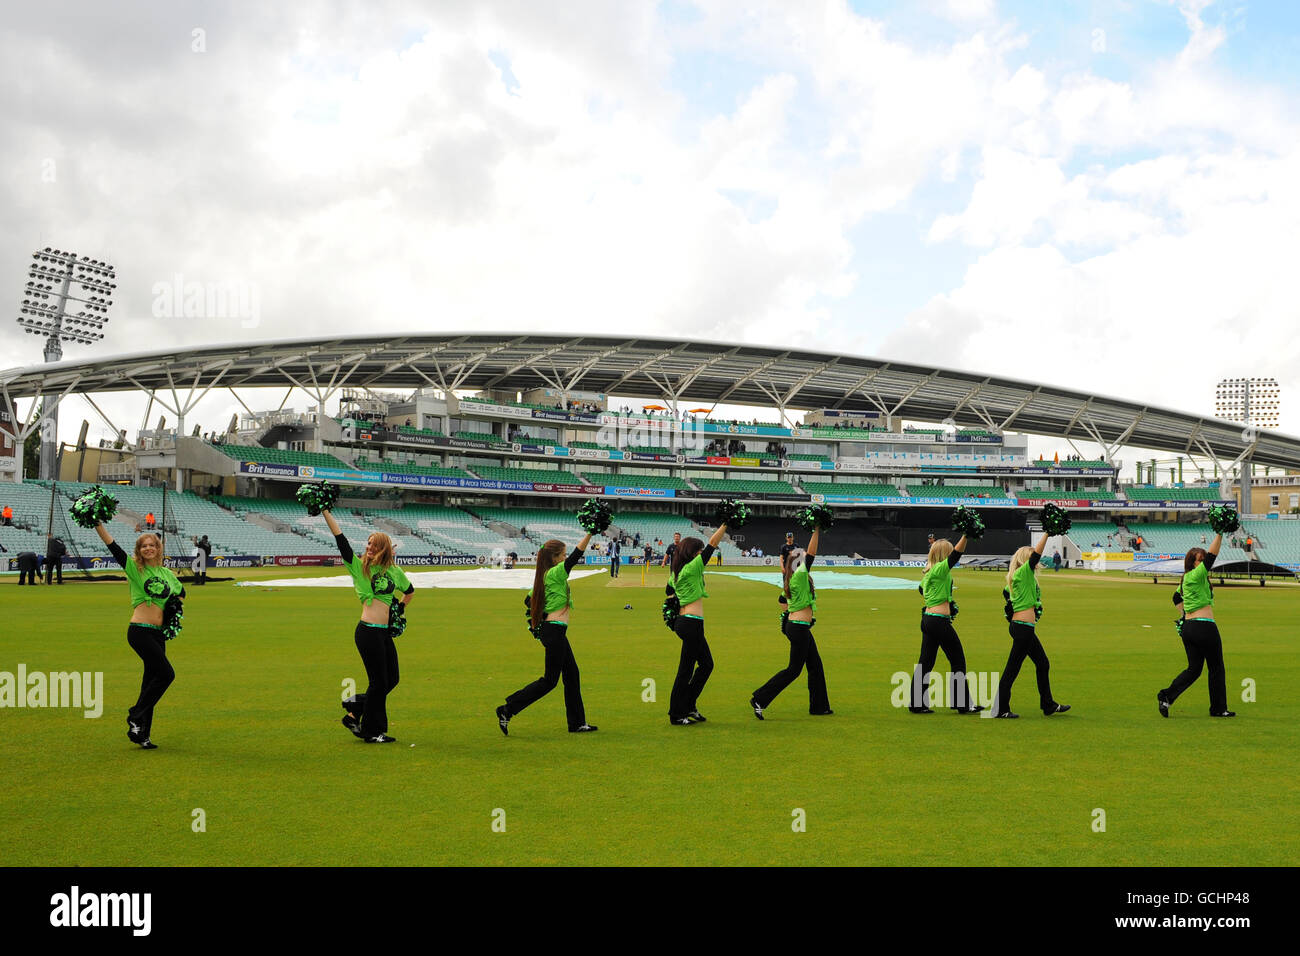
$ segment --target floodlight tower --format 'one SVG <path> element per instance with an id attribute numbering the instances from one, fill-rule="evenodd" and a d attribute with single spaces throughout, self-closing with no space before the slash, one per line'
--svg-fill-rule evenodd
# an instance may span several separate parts
<path id="1" fill-rule="evenodd" d="M 1260 429 L 1278 427 L 1280 415 L 1280 389 L 1276 379 L 1263 377 L 1222 379 L 1216 387 L 1216 415 L 1223 419 L 1244 424 L 1242 439 L 1248 447 L 1255 441 Z M 1243 514 L 1251 511 L 1251 478 L 1252 464 L 1248 453 L 1242 460 L 1240 470 L 1240 506 Z"/>
<path id="2" fill-rule="evenodd" d="M 112 297 L 116 288 L 114 266 L 73 253 L 47 247 L 33 254 L 18 323 L 27 333 L 47 336 L 43 355 L 47 363 L 62 360 L 62 341 L 91 344 L 103 339 L 102 329 L 107 322 Z M 57 396 L 50 396 L 42 421 L 40 476 L 43 480 L 57 478 Z M 76 307 L 75 315 L 68 311 Z"/>

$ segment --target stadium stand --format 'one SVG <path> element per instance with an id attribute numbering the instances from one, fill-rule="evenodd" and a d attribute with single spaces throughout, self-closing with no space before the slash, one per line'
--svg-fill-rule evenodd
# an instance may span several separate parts
<path id="1" fill-rule="evenodd" d="M 809 494 L 834 495 L 852 495 L 888 497 L 901 497 L 905 495 L 898 487 L 891 484 L 874 483 L 830 482 L 817 482 L 809 480 L 801 480 L 800 487 Z"/>
<path id="2" fill-rule="evenodd" d="M 347 463 L 332 455 L 321 453 L 289 450 L 257 446 L 224 444 L 213 446 L 227 456 L 238 461 L 343 468 L 351 467 Z"/>
<path id="3" fill-rule="evenodd" d="M 416 474 L 443 477 L 472 478 L 469 472 L 455 467 L 429 466 L 423 466 L 410 463 L 398 463 L 390 461 L 374 462 L 363 459 L 358 459 L 355 464 L 358 469 L 364 471 L 386 471 L 391 473 Z"/>
<path id="4" fill-rule="evenodd" d="M 661 475 L 633 474 L 620 474 L 590 471 L 583 471 L 582 476 L 587 483 L 599 486 L 607 486 L 649 488 L 667 488 L 681 490 L 690 490 L 690 485 L 683 479 Z"/>
<path id="5" fill-rule="evenodd" d="M 748 493 L 798 495 L 798 491 L 786 481 L 746 479 L 726 479 L 694 478 L 694 483 L 703 491 L 726 493 Z"/>
<path id="6" fill-rule="evenodd" d="M 915 497 L 937 497 L 946 498 L 969 497 L 980 497 L 1003 498 L 1008 497 L 1002 487 L 993 485 L 961 485 L 945 484 L 943 485 L 906 485 L 908 495 Z"/>
<path id="7" fill-rule="evenodd" d="M 583 483 L 577 476 L 569 472 L 556 469 L 496 467 L 492 466 L 475 466 L 474 470 L 479 477 L 490 480 L 507 481 L 527 483 L 531 482 L 579 485 Z"/>
<path id="8" fill-rule="evenodd" d="M 1121 489 L 1129 499 L 1137 501 L 1150 500 L 1190 501 L 1219 500 L 1223 497 L 1218 484 L 1203 488 L 1181 488 L 1169 487 L 1165 488 L 1145 486 L 1127 486 Z"/>

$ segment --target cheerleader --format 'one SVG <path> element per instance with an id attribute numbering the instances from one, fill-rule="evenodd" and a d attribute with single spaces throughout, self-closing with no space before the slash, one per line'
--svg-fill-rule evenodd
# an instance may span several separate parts
<path id="1" fill-rule="evenodd" d="M 820 529 L 814 529 L 806 552 L 793 545 L 792 540 L 782 550 L 783 592 L 778 599 L 787 606 L 781 617 L 782 632 L 790 643 L 790 656 L 788 665 L 752 694 L 750 704 L 757 719 L 763 720 L 765 710 L 780 693 L 796 679 L 806 665 L 810 715 L 831 715 L 823 665 L 812 632 L 816 607 L 815 588 L 810 575 L 810 569 L 818 549 Z"/>
<path id="2" fill-rule="evenodd" d="M 564 542 L 554 539 L 547 541 L 538 552 L 533 587 L 526 601 L 531 631 L 542 644 L 545 651 L 543 676 L 507 697 L 505 704 L 495 709 L 500 731 L 507 736 L 510 720 L 555 688 L 558 681 L 563 680 L 566 713 L 569 733 L 595 732 L 598 728 L 587 723 L 581 694 L 579 670 L 569 641 L 568 631 L 572 601 L 568 577 L 573 568 L 582 560 L 592 535 L 589 531 L 566 558 Z"/>
<path id="3" fill-rule="evenodd" d="M 1071 707 L 1053 700 L 1049 680 L 1049 661 L 1036 631 L 1036 624 L 1042 614 L 1041 589 L 1034 572 L 1041 560 L 1049 535 L 1046 531 L 1033 549 L 1026 545 L 1013 554 L 1006 580 L 1007 609 L 1012 648 L 1000 679 L 994 717 L 1002 718 L 1019 718 L 1010 709 L 1011 689 L 1026 656 L 1035 664 L 1041 711 L 1046 716 L 1067 712 Z"/>
<path id="4" fill-rule="evenodd" d="M 921 650 L 914 674 L 910 712 L 914 714 L 930 714 L 935 712 L 925 703 L 925 689 L 927 680 L 935 665 L 938 651 L 942 649 L 954 673 L 952 686 L 948 688 L 949 705 L 955 713 L 971 714 L 980 712 L 984 707 L 971 702 L 963 647 L 952 623 L 957 606 L 952 600 L 953 585 L 951 572 L 961 559 L 968 543 L 964 533 L 955 546 L 947 539 L 933 540 L 927 556 L 927 567 L 921 586 L 925 606 L 921 621 Z"/>
<path id="5" fill-rule="evenodd" d="M 164 566 L 161 539 L 151 532 L 138 536 L 131 557 L 117 544 L 101 522 L 94 525 L 97 533 L 126 574 L 133 609 L 127 633 L 128 643 L 143 662 L 144 670 L 140 693 L 136 702 L 127 712 L 127 739 L 147 750 L 158 749 L 150 738 L 155 707 L 175 678 L 175 672 L 166 655 L 165 617 L 174 620 L 179 614 L 179 603 L 186 593 L 175 573 Z"/>
<path id="6" fill-rule="evenodd" d="M 726 533 L 726 524 L 721 524 L 711 537 L 707 545 L 700 539 L 692 536 L 681 540 L 674 549 L 666 593 L 675 597 L 681 606 L 672 629 L 682 642 L 679 666 L 670 697 L 669 719 L 672 725 L 689 725 L 706 721 L 697 708 L 698 699 L 713 669 L 714 664 L 704 631 L 703 601 L 708 595 L 704 588 L 703 571 Z"/>
<path id="7" fill-rule="evenodd" d="M 1222 718 L 1235 717 L 1235 712 L 1227 710 L 1226 673 L 1223 659 L 1222 642 L 1213 613 L 1213 591 L 1208 577 L 1221 547 L 1222 535 L 1217 533 L 1208 550 L 1198 547 L 1193 548 L 1185 554 L 1185 571 L 1178 591 L 1174 596 L 1175 603 L 1182 603 L 1183 617 L 1179 629 L 1188 660 L 1188 667 L 1175 677 L 1169 687 L 1158 692 L 1157 697 L 1160 714 L 1167 719 L 1171 706 L 1182 693 L 1199 678 L 1203 665 L 1207 665 L 1211 716 Z"/>
<path id="8" fill-rule="evenodd" d="M 324 507 L 321 512 L 335 539 L 345 566 L 353 580 L 355 591 L 361 603 L 361 618 L 355 627 L 354 642 L 365 666 L 368 682 L 367 692 L 342 702 L 346 713 L 341 722 L 354 734 L 367 743 L 392 743 L 397 739 L 387 735 L 388 725 L 386 698 L 399 683 L 399 664 L 394 638 L 394 626 L 402 617 L 413 596 L 414 589 L 403 570 L 395 563 L 393 543 L 387 534 L 378 531 L 369 535 L 363 556 L 356 556 L 329 509 Z"/>

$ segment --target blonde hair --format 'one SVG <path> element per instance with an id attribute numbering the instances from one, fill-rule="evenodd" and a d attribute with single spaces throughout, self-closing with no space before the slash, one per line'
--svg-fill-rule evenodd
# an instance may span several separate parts
<path id="1" fill-rule="evenodd" d="M 1031 555 L 1035 553 L 1031 546 L 1023 546 L 1015 552 L 1011 560 L 1009 570 L 1006 576 L 1007 588 L 1011 587 L 1016 571 L 1030 560 Z"/>
<path id="2" fill-rule="evenodd" d="M 383 571 L 394 564 L 394 547 L 391 539 L 385 532 L 374 532 L 367 538 L 367 552 L 362 559 L 363 572 L 368 579 L 372 575 L 372 567 Z M 368 556 L 371 541 L 376 540 L 378 545 L 373 564 Z"/>
<path id="3" fill-rule="evenodd" d="M 141 548 L 142 544 L 147 537 L 153 539 L 157 549 L 159 566 L 163 564 L 162 545 L 160 537 L 152 533 L 145 533 L 138 537 L 133 550 L 133 557 L 138 570 L 143 570 L 146 564 L 141 556 Z"/>
<path id="4" fill-rule="evenodd" d="M 952 542 L 947 539 L 936 539 L 930 547 L 927 557 L 927 569 L 933 567 L 939 563 L 948 559 L 954 549 Z"/>

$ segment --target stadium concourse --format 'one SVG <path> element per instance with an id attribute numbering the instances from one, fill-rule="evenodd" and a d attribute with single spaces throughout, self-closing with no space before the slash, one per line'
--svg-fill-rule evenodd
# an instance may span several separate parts
<path id="1" fill-rule="evenodd" d="M 1048 545 L 1075 566 L 1100 558 L 1117 567 L 1175 558 L 1204 539 L 1204 510 L 1213 503 L 1248 501 L 1251 471 L 1300 469 L 1300 439 L 1268 431 L 1244 435 L 1239 425 L 1189 413 L 981 374 L 830 353 L 681 340 L 520 334 L 356 336 L 210 346 L 0 370 L 0 423 L 20 445 L 41 427 L 52 397 L 82 396 L 117 440 L 97 448 L 62 443 L 58 480 L 22 478 L 20 458 L 1 459 L 0 507 L 11 507 L 14 519 L 0 528 L 0 570 L 12 570 L 19 551 L 44 552 L 47 533 L 65 539 L 67 566 L 91 570 L 108 565 L 97 536 L 66 521 L 68 505 L 93 482 L 109 485 L 121 504 L 111 533 L 127 539 L 155 515 L 173 565 L 188 565 L 193 539 L 207 534 L 215 567 L 321 565 L 337 560 L 332 535 L 293 499 L 296 485 L 324 479 L 343 488 L 336 516 L 349 537 L 381 529 L 393 538 L 400 562 L 409 566 L 526 564 L 547 538 L 578 539 L 575 510 L 587 496 L 609 499 L 624 562 L 659 561 L 674 534 L 703 534 L 720 499 L 745 498 L 755 519 L 721 544 L 723 564 L 772 566 L 800 507 L 826 503 L 838 517 L 821 550 L 828 564 L 906 564 L 925 554 L 930 533 L 943 537 L 956 504 L 980 508 L 989 529 L 972 554 L 1001 560 L 1030 539 L 1040 506 L 1051 500 L 1074 513 L 1074 531 Z M 1300 570 L 1300 521 L 1272 514 L 1245 516 L 1241 531 L 1224 545 L 1224 558 Z M 137 397 L 147 419 L 155 403 L 174 417 L 175 426 L 129 433 L 103 413 L 94 396 L 117 392 Z M 227 392 L 247 413 L 209 431 L 191 421 L 199 402 L 213 390 Z M 314 405 L 255 414 L 245 402 L 254 389 L 300 388 Z M 1155 463 L 1120 459 L 1129 447 L 1176 455 L 1177 471 L 1161 485 Z M 1065 453 L 1046 461 L 1029 456 L 1029 435 L 1057 439 Z M 712 414 L 719 407 L 750 409 L 748 421 Z M 587 556 L 592 564 L 608 563 L 606 537 Z"/>

